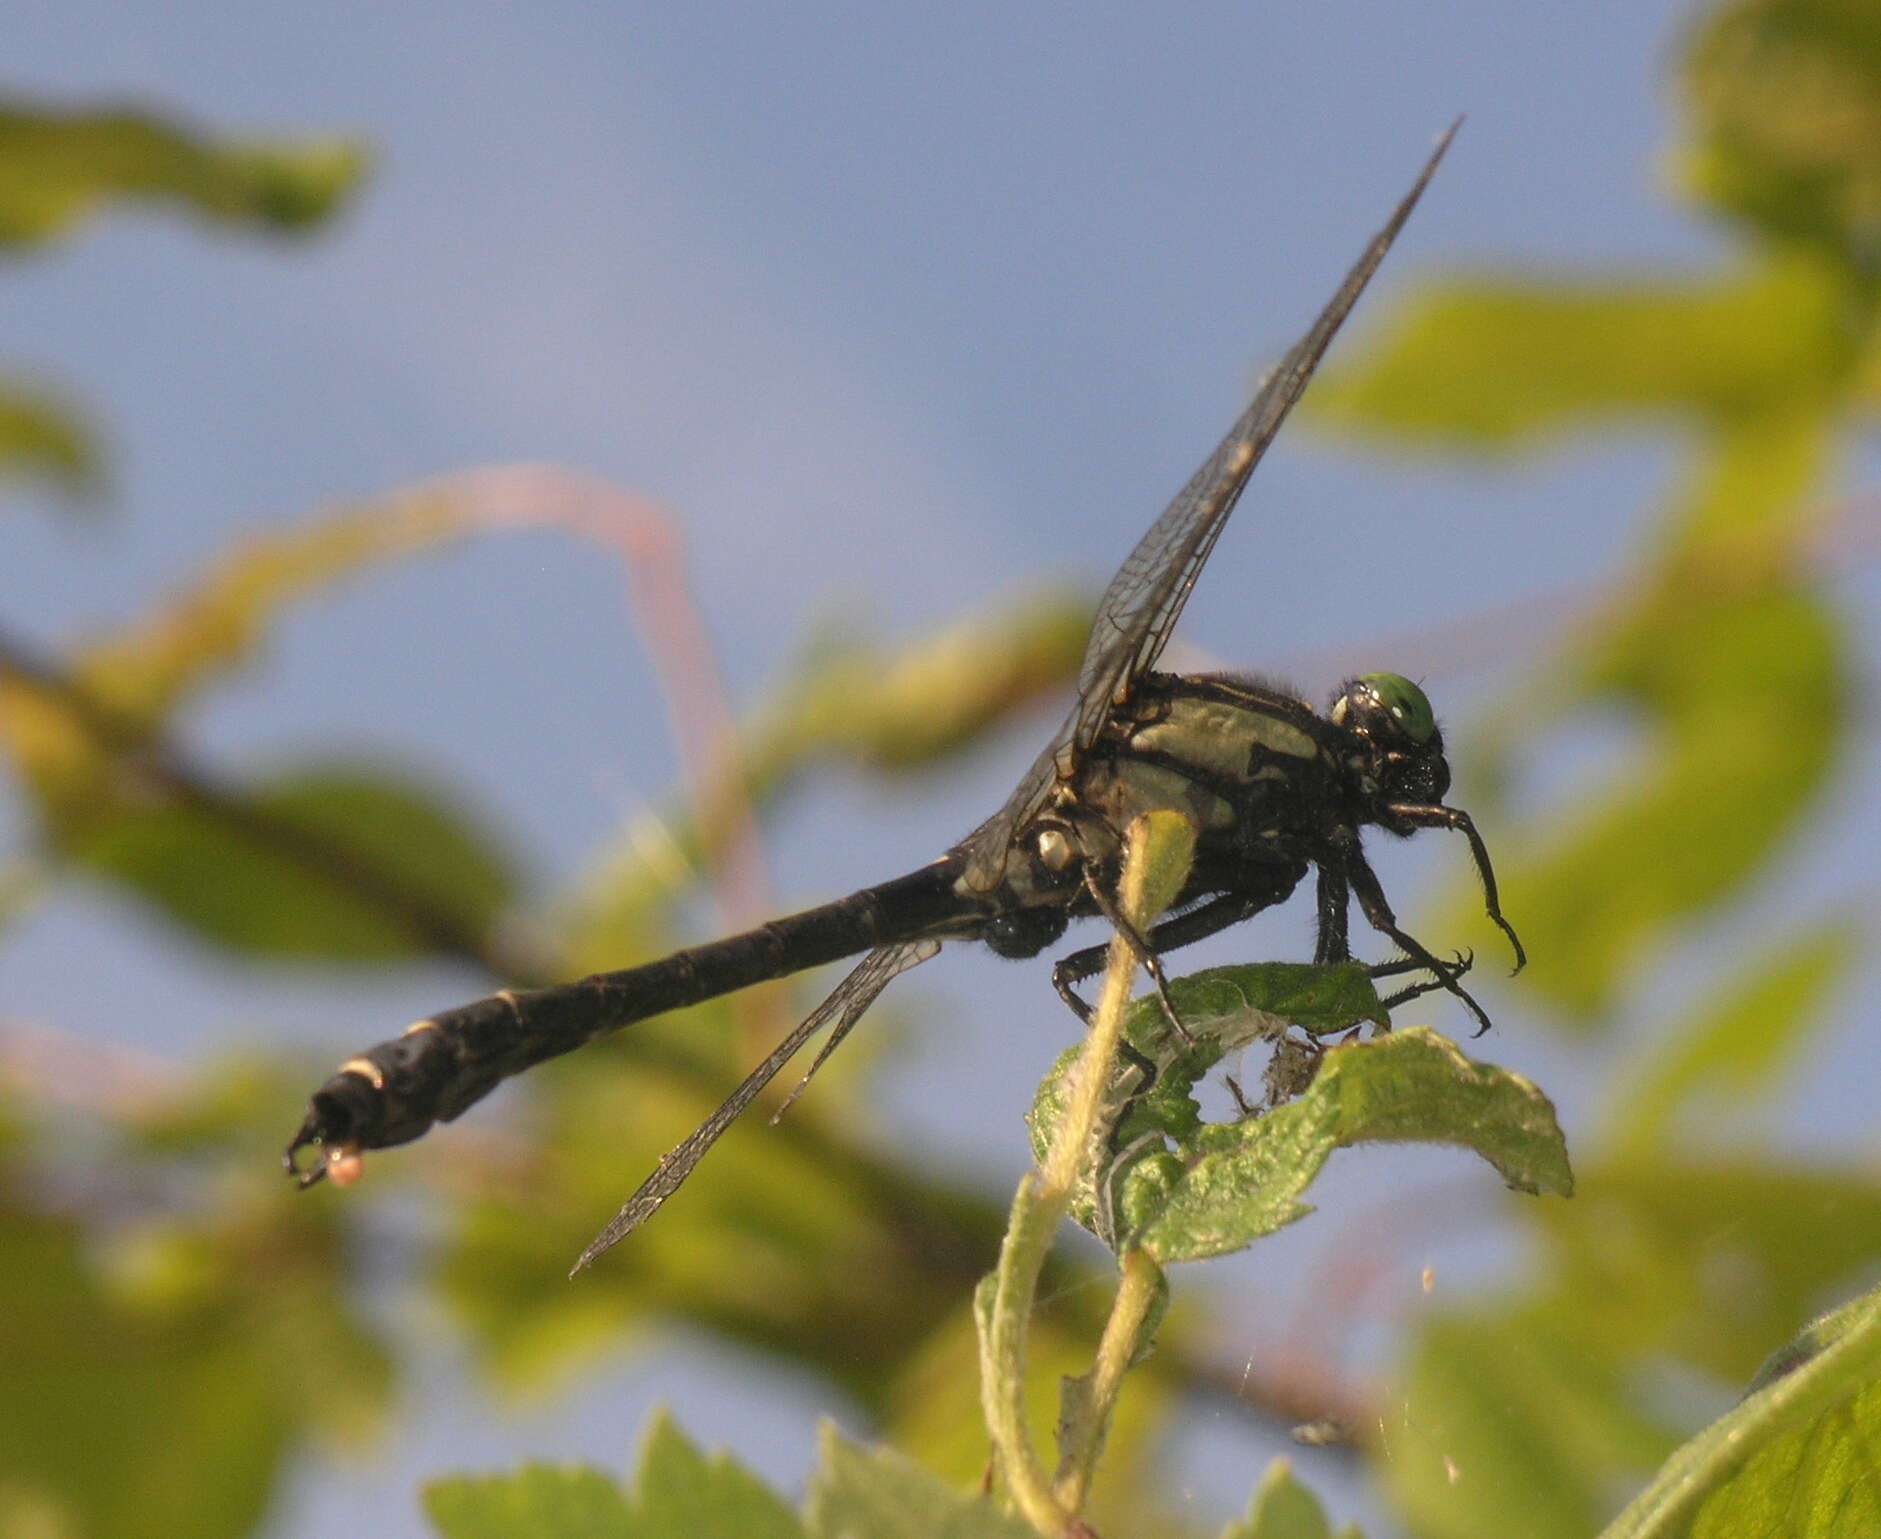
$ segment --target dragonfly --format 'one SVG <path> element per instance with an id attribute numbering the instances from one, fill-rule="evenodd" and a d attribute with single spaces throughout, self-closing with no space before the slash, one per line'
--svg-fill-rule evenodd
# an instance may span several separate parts
<path id="1" fill-rule="evenodd" d="M 1379 971 L 1417 969 L 1459 1000 L 1486 1030 L 1489 1018 L 1460 982 L 1470 958 L 1440 959 L 1401 927 L 1360 843 L 1366 827 L 1400 837 L 1439 827 L 1466 837 L 1491 917 L 1523 965 L 1522 943 L 1502 913 L 1488 851 L 1468 813 L 1443 803 L 1451 778 L 1437 721 L 1424 690 L 1403 675 L 1373 672 L 1344 682 L 1325 714 L 1288 692 L 1246 676 L 1160 674 L 1153 669 L 1245 485 L 1430 182 L 1459 125 L 1452 125 L 1313 324 L 1262 382 L 1249 405 L 1123 563 L 1099 602 L 1069 715 L 1000 810 L 933 863 L 848 896 L 648 963 L 552 987 L 501 992 L 417 1022 L 401 1035 L 349 1059 L 314 1094 L 283 1161 L 300 1185 L 355 1177 L 363 1151 L 402 1144 L 461 1114 L 511 1076 L 635 1022 L 848 957 L 863 959 L 690 1137 L 671 1150 L 575 1265 L 577 1272 L 644 1222 L 675 1193 L 713 1144 L 811 1038 L 828 1029 L 812 1075 L 893 980 L 953 941 L 979 941 L 1003 957 L 1032 958 L 1059 942 L 1073 919 L 1103 917 L 1131 943 L 1169 1008 L 1159 958 L 1281 903 L 1317 871 L 1317 962 L 1348 961 L 1350 905 L 1401 954 Z M 1167 915 L 1139 936 L 1128 927 L 1113 898 L 1131 822 L 1154 809 L 1181 812 L 1198 833 L 1192 871 Z M 1074 986 L 1102 969 L 1105 946 L 1093 946 L 1059 960 L 1052 981 L 1070 1006 L 1089 1016 Z"/>

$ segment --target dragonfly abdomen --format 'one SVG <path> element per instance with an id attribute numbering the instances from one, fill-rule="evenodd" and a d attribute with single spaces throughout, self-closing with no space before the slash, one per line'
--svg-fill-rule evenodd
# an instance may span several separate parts
<path id="1" fill-rule="evenodd" d="M 286 1154 L 288 1167 L 306 1181 L 317 1180 L 334 1156 L 411 1141 L 439 1122 L 452 1120 L 510 1076 L 627 1025 L 888 944 L 929 937 L 975 936 L 987 923 L 984 905 L 960 898 L 955 886 L 961 865 L 950 858 L 848 897 L 644 964 L 537 990 L 507 990 L 415 1023 L 401 1035 L 348 1060 L 311 1098 L 306 1118 Z M 327 1159 L 302 1172 L 296 1161 L 301 1149 L 321 1144 Z"/>

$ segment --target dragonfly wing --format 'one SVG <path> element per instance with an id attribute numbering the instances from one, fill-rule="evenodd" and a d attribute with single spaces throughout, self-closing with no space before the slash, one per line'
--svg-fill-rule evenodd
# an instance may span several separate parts
<path id="1" fill-rule="evenodd" d="M 810 1038 L 834 1021 L 832 1044 L 844 1037 L 895 977 L 939 953 L 938 940 L 916 940 L 879 947 L 867 954 L 830 995 L 763 1060 L 703 1125 L 661 1159 L 660 1164 L 576 1261 L 573 1271 L 578 1273 L 653 1215 L 683 1183 L 726 1130 Z"/>
<path id="2" fill-rule="evenodd" d="M 981 891 L 997 886 L 1014 833 L 1044 809 L 1057 782 L 1070 778 L 1113 709 L 1127 701 L 1137 680 L 1156 663 L 1218 536 L 1253 471 L 1307 385 L 1325 351 L 1387 253 L 1423 193 L 1461 122 L 1445 132 L 1416 180 L 1310 328 L 1263 381 L 1250 405 L 1122 564 L 1101 599 L 1079 673 L 1077 701 L 1067 719 L 1001 810 L 960 844 L 968 886 Z"/>

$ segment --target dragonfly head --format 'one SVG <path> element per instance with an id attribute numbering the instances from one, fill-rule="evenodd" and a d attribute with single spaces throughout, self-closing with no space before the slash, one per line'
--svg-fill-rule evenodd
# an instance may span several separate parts
<path id="1" fill-rule="evenodd" d="M 1361 742 L 1369 759 L 1365 775 L 1379 800 L 1390 803 L 1438 805 L 1450 786 L 1451 775 L 1443 750 L 1442 736 L 1427 696 L 1417 684 L 1396 673 L 1372 673 L 1348 680 L 1331 706 L 1329 719 Z"/>

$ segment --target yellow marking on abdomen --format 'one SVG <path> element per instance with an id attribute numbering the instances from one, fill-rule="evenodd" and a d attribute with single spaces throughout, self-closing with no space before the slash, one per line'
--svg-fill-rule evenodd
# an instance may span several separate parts
<path id="1" fill-rule="evenodd" d="M 364 1079 L 376 1090 L 382 1091 L 385 1086 L 384 1072 L 370 1059 L 363 1057 L 356 1057 L 343 1063 L 339 1071 L 343 1074 L 352 1074 Z"/>

